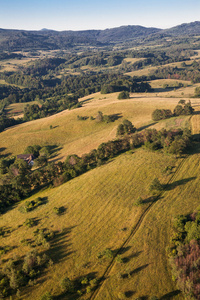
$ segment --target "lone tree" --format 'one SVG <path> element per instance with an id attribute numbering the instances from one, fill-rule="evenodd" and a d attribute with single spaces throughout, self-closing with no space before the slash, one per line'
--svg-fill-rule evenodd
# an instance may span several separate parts
<path id="1" fill-rule="evenodd" d="M 172 110 L 166 109 L 155 109 L 157 110 L 153 111 L 152 115 L 152 119 L 155 121 L 159 121 L 160 120 L 169 118 L 173 116 L 172 112 L 170 111 Z"/>
<path id="2" fill-rule="evenodd" d="M 96 117 L 96 121 L 99 122 L 103 122 L 103 113 L 100 111 L 98 111 L 98 113 Z"/>
<path id="3" fill-rule="evenodd" d="M 121 125 L 120 123 L 117 129 L 117 136 L 122 135 L 134 133 L 136 130 L 136 128 L 134 126 L 129 120 L 125 119 L 122 123 Z"/>
<path id="4" fill-rule="evenodd" d="M 155 193 L 160 192 L 164 190 L 164 188 L 162 184 L 160 182 L 158 178 L 155 178 L 152 182 L 149 188 L 149 191 L 153 193 L 153 194 L 157 194 Z"/>
<path id="5" fill-rule="evenodd" d="M 129 99 L 130 97 L 130 95 L 128 91 L 123 91 L 119 93 L 118 98 L 120 100 L 125 99 Z"/>

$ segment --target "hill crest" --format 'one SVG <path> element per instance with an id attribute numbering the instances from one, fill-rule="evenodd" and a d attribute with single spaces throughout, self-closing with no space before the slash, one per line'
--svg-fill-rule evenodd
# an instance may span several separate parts
<path id="1" fill-rule="evenodd" d="M 44 50 L 50 50 L 70 48 L 76 45 L 83 45 L 98 46 L 111 45 L 117 43 L 124 43 L 132 41 L 138 41 L 150 37 L 152 38 L 164 35 L 170 35 L 176 37 L 184 35 L 196 35 L 200 33 L 200 21 L 194 21 L 196 22 L 186 23 L 167 29 L 163 29 L 151 27 L 150 28 L 137 25 L 130 25 L 104 29 L 105 30 L 89 30 L 71 31 L 73 30 L 65 31 L 59 31 L 44 29 L 37 31 L 6 29 L 0 29 L 0 47 L 2 51 L 15 51 L 24 49 L 29 50 L 37 49 Z"/>

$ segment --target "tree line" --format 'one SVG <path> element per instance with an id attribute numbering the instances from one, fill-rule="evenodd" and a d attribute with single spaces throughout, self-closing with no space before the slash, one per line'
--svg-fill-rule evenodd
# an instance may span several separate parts
<path id="1" fill-rule="evenodd" d="M 173 114 L 171 110 L 167 109 L 157 109 L 153 111 L 152 115 L 152 119 L 155 121 L 157 121 L 173 117 L 183 115 L 189 115 L 193 114 L 194 110 L 195 109 L 191 106 L 191 102 L 190 101 L 186 103 L 186 101 L 182 99 L 182 101 L 181 99 L 174 109 Z"/>

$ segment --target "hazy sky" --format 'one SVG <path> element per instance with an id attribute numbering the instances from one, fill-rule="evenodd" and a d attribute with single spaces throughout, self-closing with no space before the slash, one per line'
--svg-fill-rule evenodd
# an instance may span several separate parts
<path id="1" fill-rule="evenodd" d="M 97 29 L 102 29 L 116 27 L 124 25 L 141 25 L 147 27 L 167 28 L 184 23 L 195 21 L 200 21 L 200 0 L 99 0 L 14 0 L 0 0 L 0 28 L 38 30 L 45 28 L 57 30 L 74 30 Z"/>

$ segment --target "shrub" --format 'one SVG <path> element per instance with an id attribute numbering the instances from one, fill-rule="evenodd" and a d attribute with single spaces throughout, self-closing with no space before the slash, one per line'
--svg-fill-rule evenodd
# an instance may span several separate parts
<path id="1" fill-rule="evenodd" d="M 46 292 L 45 294 L 40 297 L 40 300 L 53 300 L 54 298 L 51 294 L 50 292 Z"/>
<path id="2" fill-rule="evenodd" d="M 96 121 L 99 122 L 103 122 L 103 113 L 100 111 L 98 111 L 98 113 L 96 117 Z"/>
<path id="3" fill-rule="evenodd" d="M 114 257 L 114 254 L 112 250 L 107 248 L 102 252 L 98 253 L 97 258 L 101 259 L 102 258 L 107 257 L 105 258 L 109 258 L 109 259 Z"/>
<path id="4" fill-rule="evenodd" d="M 120 123 L 117 129 L 117 136 L 122 135 L 120 136 L 127 134 L 131 134 L 135 132 L 136 130 L 136 128 L 134 126 L 129 120 L 125 119 L 121 125 Z"/>
<path id="5" fill-rule="evenodd" d="M 141 206 L 143 203 L 143 199 L 140 197 L 138 198 L 134 201 L 134 205 L 137 206 Z"/>
<path id="6" fill-rule="evenodd" d="M 124 99 L 129 99 L 130 97 L 130 95 L 128 91 L 123 91 L 119 93 L 118 98 L 119 100 Z"/>
<path id="7" fill-rule="evenodd" d="M 34 226 L 35 224 L 35 223 L 34 219 L 26 219 L 26 221 L 22 224 L 25 226 L 29 227 L 29 228 Z"/>
<path id="8" fill-rule="evenodd" d="M 67 277 L 66 277 L 62 279 L 60 283 L 60 286 L 63 292 L 74 293 L 75 289 L 75 285 L 73 281 L 72 281 Z"/>
<path id="9" fill-rule="evenodd" d="M 46 197 L 43 198 L 39 197 L 38 198 L 34 199 L 36 200 L 26 201 L 23 207 L 22 205 L 19 209 L 19 211 L 23 213 L 28 212 L 33 210 L 39 206 L 46 203 Z"/>
<path id="10" fill-rule="evenodd" d="M 56 215 L 62 215 L 60 214 L 64 213 L 65 209 L 63 206 L 61 207 L 54 207 L 53 210 L 54 211 Z"/>
<path id="11" fill-rule="evenodd" d="M 86 292 L 87 294 L 91 293 L 92 290 L 90 286 L 87 286 L 86 288 Z"/>
<path id="12" fill-rule="evenodd" d="M 117 255 L 116 260 L 116 262 L 122 264 L 123 262 L 123 257 L 122 259 L 121 255 Z"/>
<path id="13" fill-rule="evenodd" d="M 158 179 L 159 178 L 155 178 L 152 182 L 149 188 L 149 191 L 154 193 L 156 192 L 160 192 L 164 190 L 164 187 L 163 186 Z"/>
<path id="14" fill-rule="evenodd" d="M 166 109 L 155 109 L 157 110 L 153 111 L 152 116 L 152 120 L 157 121 L 164 119 L 166 119 L 172 117 L 173 115 L 171 111 L 172 110 Z"/>

